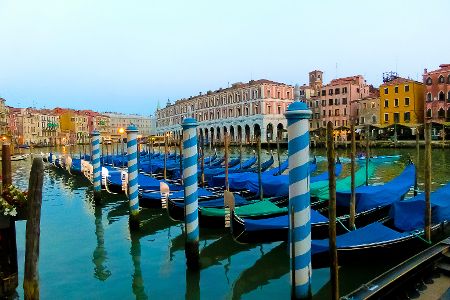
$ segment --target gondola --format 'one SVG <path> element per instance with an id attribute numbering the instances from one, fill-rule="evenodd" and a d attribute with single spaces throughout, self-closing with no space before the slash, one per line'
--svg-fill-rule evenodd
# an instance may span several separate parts
<path id="1" fill-rule="evenodd" d="M 357 228 L 379 220 L 385 217 L 388 213 L 392 203 L 402 200 L 413 184 L 415 180 L 415 167 L 412 163 L 407 165 L 403 172 L 395 178 L 387 183 L 382 185 L 370 186 L 363 186 L 356 188 L 356 198 L 357 200 L 355 222 Z M 236 241 L 243 243 L 268 242 L 287 240 L 289 219 L 287 214 L 280 216 L 260 216 L 244 218 L 233 212 L 232 217 L 232 233 Z M 328 218 L 322 214 L 327 211 L 320 211 L 311 208 L 311 230 L 313 238 L 322 238 L 328 236 Z M 341 191 L 338 203 L 339 204 L 338 215 L 342 215 L 340 216 L 337 228 L 339 234 L 347 232 L 348 212 L 349 208 L 350 195 L 348 191 Z"/>
<path id="2" fill-rule="evenodd" d="M 401 155 L 383 155 L 381 156 L 371 156 L 369 159 L 370 162 L 375 163 L 385 163 L 398 161 L 401 157 Z M 364 162 L 366 159 L 366 157 L 364 156 L 360 156 L 355 159 L 359 162 Z"/>
<path id="3" fill-rule="evenodd" d="M 361 261 L 369 259 L 373 261 L 378 260 L 382 261 L 388 257 L 402 256 L 409 255 L 430 246 L 424 239 L 425 194 L 423 193 L 411 199 L 393 203 L 390 212 L 389 217 L 383 222 L 376 222 L 363 227 L 338 236 L 337 235 L 336 241 L 339 265 Z M 449 200 L 450 190 L 450 183 L 447 184 L 430 194 L 432 214 L 431 227 L 431 241 L 437 241 L 450 234 L 450 204 Z M 312 246 L 311 250 L 313 267 L 322 267 L 329 264 L 329 257 L 328 239 L 321 240 L 312 240 Z"/>

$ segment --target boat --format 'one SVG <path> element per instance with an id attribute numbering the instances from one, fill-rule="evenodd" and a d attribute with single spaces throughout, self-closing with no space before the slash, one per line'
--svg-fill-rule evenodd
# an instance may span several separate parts
<path id="1" fill-rule="evenodd" d="M 143 191 L 139 191 L 139 203 L 141 207 L 152 208 L 162 208 L 162 203 L 161 198 L 162 196 L 160 191 L 149 192 Z M 198 188 L 197 193 L 199 201 L 209 199 L 216 198 L 220 197 L 212 191 L 202 188 Z M 184 190 L 183 189 L 169 193 L 168 198 L 173 199 L 184 199 Z"/>
<path id="2" fill-rule="evenodd" d="M 410 199 L 393 203 L 388 218 L 382 222 L 375 222 L 364 227 L 360 228 L 354 230 L 336 237 L 336 242 L 339 264 L 341 265 L 369 259 L 374 260 L 383 260 L 388 257 L 405 256 L 422 250 L 429 246 L 429 242 L 424 240 L 425 195 L 422 193 Z M 430 193 L 430 198 L 432 214 L 430 230 L 431 232 L 431 241 L 437 241 L 450 234 L 450 203 L 449 199 L 450 191 L 450 182 L 445 185 L 434 192 Z M 320 240 L 312 240 L 312 246 L 311 250 L 313 267 L 321 267 L 329 264 L 329 242 L 327 238 Z"/>
<path id="3" fill-rule="evenodd" d="M 26 160 L 29 156 L 29 154 L 14 154 L 16 155 L 11 155 L 11 161 L 15 161 Z"/>
<path id="4" fill-rule="evenodd" d="M 402 173 L 389 182 L 382 185 L 368 186 L 362 186 L 355 189 L 357 203 L 356 208 L 355 223 L 357 227 L 364 226 L 381 219 L 387 216 L 392 203 L 402 200 L 415 181 L 415 165 L 411 163 L 406 166 Z M 287 240 L 288 236 L 289 219 L 287 214 L 280 216 L 257 216 L 244 218 L 233 211 L 232 218 L 232 234 L 237 242 L 244 243 L 251 243 L 281 241 Z M 311 229 L 313 238 L 322 238 L 328 236 L 328 218 L 326 217 L 327 211 L 322 209 L 320 212 L 313 207 L 311 210 Z M 339 233 L 345 233 L 347 230 L 344 224 L 348 221 L 349 204 L 351 191 L 342 191 L 338 202 L 338 215 L 341 215 L 337 228 Z"/>

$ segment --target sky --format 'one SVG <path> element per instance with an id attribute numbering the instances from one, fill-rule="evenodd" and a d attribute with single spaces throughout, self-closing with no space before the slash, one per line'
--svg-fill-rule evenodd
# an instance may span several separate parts
<path id="1" fill-rule="evenodd" d="M 154 113 L 158 100 L 163 108 L 169 98 L 171 102 L 231 84 L 262 78 L 294 85 L 307 83 L 309 70 L 323 70 L 325 83 L 334 78 L 362 74 L 370 84 L 377 86 L 381 83 L 383 71 L 395 71 L 401 76 L 420 80 L 424 69 L 435 70 L 441 63 L 450 63 L 448 15 L 450 4 L 449 0 L 411 1 L 391 0 L 364 1 L 240 0 L 215 1 L 137 0 L 120 1 L 112 0 L 0 0 L 0 94 L 10 106 L 47 108 L 66 107 L 149 115 Z"/>

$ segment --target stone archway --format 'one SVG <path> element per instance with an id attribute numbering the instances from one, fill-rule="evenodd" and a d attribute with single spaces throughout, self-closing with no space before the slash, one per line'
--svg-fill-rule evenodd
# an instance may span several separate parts
<path id="1" fill-rule="evenodd" d="M 211 145 L 214 144 L 215 138 L 215 133 L 214 128 L 211 127 L 210 130 L 210 143 Z"/>
<path id="2" fill-rule="evenodd" d="M 261 129 L 259 124 L 254 124 L 254 140 L 256 140 L 256 138 L 259 138 L 257 137 L 261 138 Z"/>
<path id="3" fill-rule="evenodd" d="M 284 127 L 282 123 L 279 123 L 277 126 L 277 137 L 280 142 L 283 138 Z"/>
<path id="4" fill-rule="evenodd" d="M 239 124 L 237 127 L 237 137 L 239 142 L 242 142 L 243 136 L 242 128 Z"/>
<path id="5" fill-rule="evenodd" d="M 235 142 L 235 131 L 233 126 L 231 125 L 229 130 L 230 134 L 230 136 L 231 142 Z"/>
<path id="6" fill-rule="evenodd" d="M 251 135 L 250 137 L 251 133 L 250 127 L 249 125 L 245 125 L 245 141 L 246 143 L 250 143 Z"/>
<path id="7" fill-rule="evenodd" d="M 267 126 L 267 141 L 272 141 L 273 139 L 273 126 L 270 122 Z"/>
<path id="8" fill-rule="evenodd" d="M 220 127 L 217 127 L 216 133 L 216 137 L 219 142 L 221 139 L 221 131 Z"/>

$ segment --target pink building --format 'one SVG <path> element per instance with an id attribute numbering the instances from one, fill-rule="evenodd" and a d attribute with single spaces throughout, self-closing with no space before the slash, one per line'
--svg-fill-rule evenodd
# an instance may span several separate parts
<path id="1" fill-rule="evenodd" d="M 321 120 L 321 127 L 326 127 L 328 121 L 333 121 L 335 128 L 350 127 L 350 121 L 355 119 L 355 124 L 359 123 L 357 113 L 358 105 L 355 101 L 369 96 L 369 87 L 361 74 L 356 76 L 334 79 L 328 84 L 322 87 L 319 100 L 320 115 L 316 117 Z"/>
<path id="2" fill-rule="evenodd" d="M 425 95 L 425 116 L 426 120 L 430 120 L 441 123 L 450 120 L 450 64 L 441 64 L 437 70 L 429 71 L 425 68 L 423 76 L 423 82 L 426 88 Z"/>

